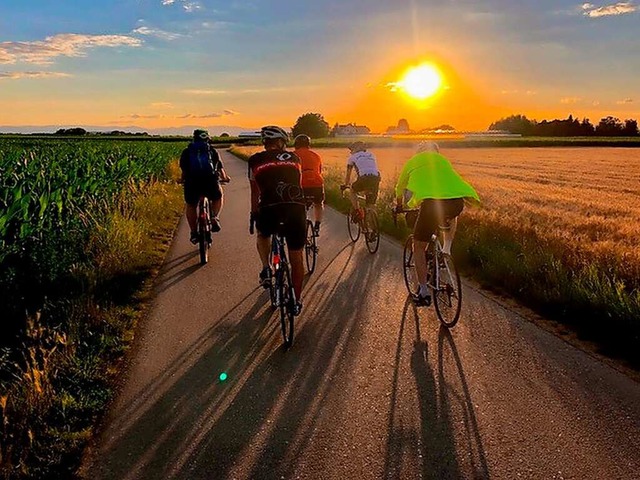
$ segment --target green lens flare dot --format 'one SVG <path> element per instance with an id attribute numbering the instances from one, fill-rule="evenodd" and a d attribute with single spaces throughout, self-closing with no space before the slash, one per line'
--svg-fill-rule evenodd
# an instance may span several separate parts
<path id="1" fill-rule="evenodd" d="M 223 372 L 219 376 L 219 380 L 222 382 L 226 380 L 227 378 L 227 374 Z"/>

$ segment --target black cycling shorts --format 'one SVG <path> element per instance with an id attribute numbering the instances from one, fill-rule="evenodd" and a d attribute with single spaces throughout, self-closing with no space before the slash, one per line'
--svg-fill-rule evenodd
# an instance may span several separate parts
<path id="1" fill-rule="evenodd" d="M 268 237 L 277 232 L 280 223 L 282 222 L 282 232 L 290 249 L 295 250 L 299 250 L 304 247 L 306 239 L 306 214 L 304 204 L 282 204 L 263 207 L 259 209 L 258 216 L 256 220 L 256 227 L 260 236 L 264 237 Z"/>
<path id="2" fill-rule="evenodd" d="M 323 203 L 325 199 L 324 187 L 304 187 L 303 190 L 306 203 L 311 203 L 316 204 Z"/>
<path id="3" fill-rule="evenodd" d="M 435 233 L 440 225 L 446 225 L 447 221 L 457 217 L 462 211 L 464 207 L 464 201 L 461 197 L 454 199 L 426 199 L 422 201 L 416 223 L 414 229 L 414 239 L 421 241 L 429 241 L 433 233 Z"/>
<path id="4" fill-rule="evenodd" d="M 357 193 L 360 192 L 365 192 L 366 196 L 366 203 L 370 205 L 375 204 L 377 200 L 379 189 L 380 180 L 381 180 L 380 176 L 372 175 L 366 175 L 364 176 L 360 176 L 352 185 L 352 190 Z"/>
<path id="5" fill-rule="evenodd" d="M 198 204 L 200 196 L 204 195 L 211 201 L 219 200 L 223 197 L 222 189 L 218 180 L 209 178 L 200 178 L 196 179 L 190 179 L 184 182 L 184 197 L 186 204 L 194 206 Z"/>

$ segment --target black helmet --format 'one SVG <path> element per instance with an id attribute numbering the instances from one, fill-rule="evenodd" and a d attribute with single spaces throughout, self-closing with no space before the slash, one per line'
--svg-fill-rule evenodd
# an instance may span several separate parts
<path id="1" fill-rule="evenodd" d="M 308 147 L 310 146 L 310 142 L 311 140 L 309 136 L 305 134 L 300 134 L 295 137 L 294 142 L 294 147 L 297 148 L 304 147 Z"/>
<path id="2" fill-rule="evenodd" d="M 198 129 L 194 130 L 193 135 L 194 140 L 198 141 L 205 141 L 209 139 L 209 135 L 207 131 L 202 129 Z"/>
<path id="3" fill-rule="evenodd" d="M 280 127 L 271 125 L 272 126 L 266 126 L 262 127 L 261 132 L 261 136 L 263 143 L 268 140 L 273 139 L 282 139 L 287 144 L 289 137 L 286 131 Z"/>

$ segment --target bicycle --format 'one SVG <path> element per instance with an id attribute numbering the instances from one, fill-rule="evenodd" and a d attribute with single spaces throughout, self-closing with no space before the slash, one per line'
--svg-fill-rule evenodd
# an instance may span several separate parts
<path id="1" fill-rule="evenodd" d="M 448 218 L 445 225 L 440 225 L 437 232 L 433 233 L 425 252 L 427 264 L 427 285 L 431 289 L 433 301 L 437 317 L 445 327 L 452 328 L 458 321 L 460 316 L 462 303 L 462 288 L 460 276 L 453 260 L 452 256 L 443 252 L 441 237 L 450 227 Z M 405 243 L 403 253 L 403 270 L 405 285 L 410 296 L 417 297 L 420 284 L 415 266 L 413 242 L 413 234 L 410 234 Z M 394 224 L 397 224 L 397 215 L 420 211 L 416 209 L 407 209 L 399 210 L 393 209 Z"/>
<path id="2" fill-rule="evenodd" d="M 286 251 L 285 237 L 282 231 L 283 223 L 278 224 L 277 233 L 272 234 L 271 239 L 271 250 L 269 258 L 269 263 L 272 267 L 273 271 L 273 280 L 269 286 L 271 307 L 275 310 L 278 309 L 281 323 L 281 329 L 284 341 L 285 349 L 292 346 L 294 334 L 294 328 L 295 306 L 297 301 L 293 287 L 291 276 L 291 269 L 287 258 Z M 254 234 L 254 220 L 251 218 L 250 227 L 250 233 Z"/>
<path id="3" fill-rule="evenodd" d="M 201 266 L 208 263 L 209 255 L 209 250 L 212 244 L 212 228 L 210 212 L 210 205 L 209 200 L 206 195 L 201 195 L 197 207 L 197 221 L 196 230 L 198 238 L 199 253 Z M 221 181 L 221 184 L 229 182 L 227 181 Z"/>
<path id="4" fill-rule="evenodd" d="M 305 253 L 305 259 L 308 273 L 311 274 L 314 272 L 317 260 L 318 251 L 317 242 L 317 238 L 318 236 L 311 219 L 309 219 L 309 211 L 311 210 L 313 203 L 312 204 L 313 197 L 305 198 L 306 204 L 307 219 L 306 220 L 306 230 Z"/>
<path id="5" fill-rule="evenodd" d="M 377 214 L 375 210 L 375 206 L 366 203 L 366 196 L 364 192 L 358 192 L 357 195 L 358 200 L 365 202 L 365 208 L 357 210 L 351 206 L 347 217 L 347 226 L 350 239 L 355 243 L 360 237 L 363 232 L 366 245 L 369 252 L 373 254 L 378 250 L 380 238 L 379 225 Z M 348 185 L 341 185 L 340 188 L 342 192 L 352 187 Z"/>

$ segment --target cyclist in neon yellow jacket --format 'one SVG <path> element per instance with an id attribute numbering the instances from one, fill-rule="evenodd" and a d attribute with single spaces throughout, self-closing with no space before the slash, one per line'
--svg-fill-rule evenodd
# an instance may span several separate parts
<path id="1" fill-rule="evenodd" d="M 403 167 L 395 188 L 397 209 L 402 210 L 405 201 L 409 208 L 420 208 L 414 228 L 414 252 L 425 251 L 432 236 L 440 225 L 444 225 L 449 221 L 450 229 L 444 232 L 443 252 L 449 255 L 457 225 L 457 218 L 464 208 L 464 199 L 480 202 L 479 197 L 474 188 L 459 175 L 445 157 L 439 153 L 439 147 L 435 142 L 425 141 L 418 145 L 417 152 Z M 427 277 L 427 268 L 425 255 L 415 255 L 416 272 L 420 281 L 420 289 L 415 299 L 418 304 L 429 305 L 431 301 L 426 281 Z M 411 226 L 414 222 L 407 215 L 407 223 Z"/>

